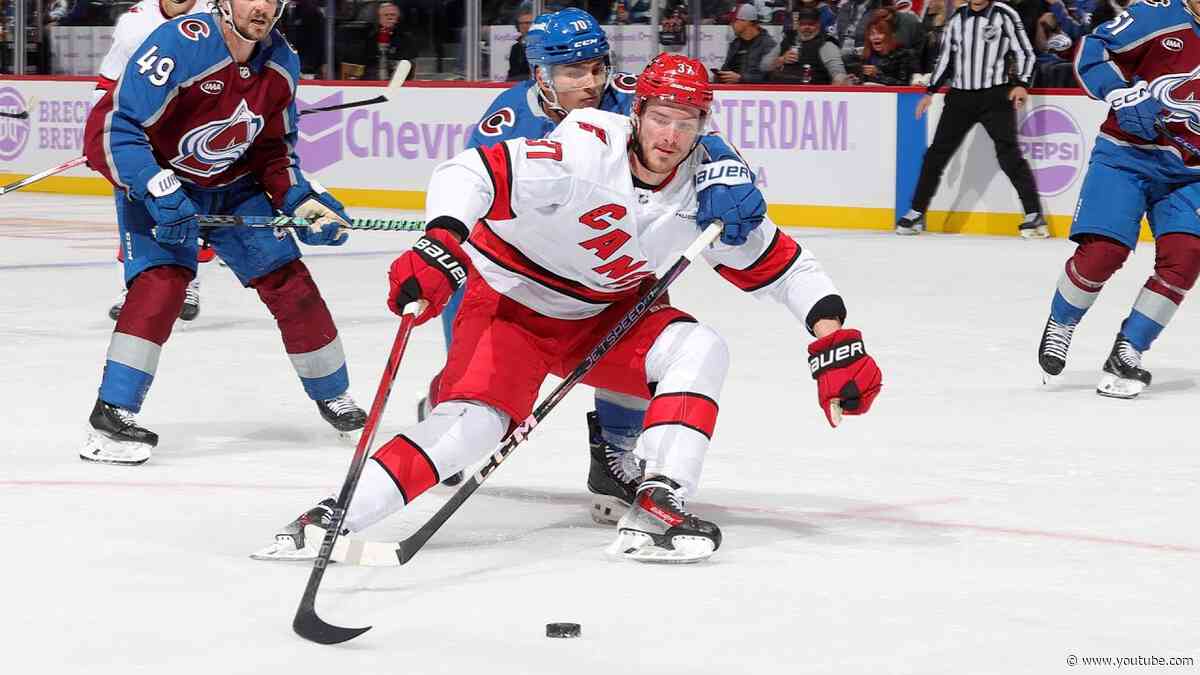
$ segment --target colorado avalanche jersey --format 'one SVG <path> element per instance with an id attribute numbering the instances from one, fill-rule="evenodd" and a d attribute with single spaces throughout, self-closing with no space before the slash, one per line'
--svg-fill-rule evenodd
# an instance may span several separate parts
<path id="1" fill-rule="evenodd" d="M 168 21 L 153 32 L 134 53 L 112 92 L 103 97 L 88 121 L 85 133 L 87 163 L 119 187 L 137 192 L 145 189 L 145 181 L 163 168 L 171 168 L 182 181 L 206 188 L 223 187 L 251 173 L 258 178 L 278 208 L 288 188 L 301 181 L 295 148 L 297 132 L 294 98 L 299 69 L 298 55 L 276 30 L 258 46 L 247 64 L 233 61 L 215 15 L 197 14 Z"/>
<path id="2" fill-rule="evenodd" d="M 113 42 L 108 52 L 102 59 L 98 75 L 98 81 L 93 103 L 99 100 L 104 92 L 112 89 L 123 72 L 132 54 L 153 31 L 168 20 L 162 10 L 162 3 L 170 0 L 141 0 L 119 17 L 113 32 Z M 187 15 L 207 11 L 207 1 L 197 0 Z"/>
<path id="3" fill-rule="evenodd" d="M 466 147 L 471 148 L 494 144 L 518 137 L 543 138 L 555 128 L 556 124 L 543 110 L 534 80 L 527 79 L 505 90 L 494 100 L 469 138 Z M 626 73 L 615 73 L 601 97 L 599 109 L 620 114 L 629 114 L 637 77 Z"/>
<path id="4" fill-rule="evenodd" d="M 662 185 L 652 188 L 635 187 L 626 148 L 632 131 L 630 117 L 592 109 L 574 111 L 546 139 L 515 139 L 466 151 L 435 168 L 427 194 L 426 218 L 446 216 L 475 225 L 465 248 L 477 272 L 494 290 L 546 316 L 577 320 L 598 314 L 610 304 L 636 295 L 639 282 L 677 259 L 699 234 L 696 220 L 697 198 L 693 180 L 702 163 L 702 145 Z M 815 258 L 767 220 L 740 247 L 717 243 L 702 254 L 724 278 L 746 291 L 773 297 L 787 304 L 795 315 L 810 325 L 809 315 L 822 299 L 837 292 Z"/>
<path id="5" fill-rule="evenodd" d="M 1154 152 L 1143 164 L 1148 172 L 1165 180 L 1195 180 L 1200 172 L 1200 155 L 1194 149 L 1200 146 L 1200 102 L 1195 100 L 1200 88 L 1200 24 L 1185 7 L 1186 0 L 1141 0 L 1084 38 L 1076 57 L 1076 68 L 1080 81 L 1090 96 L 1102 100 L 1115 90 L 1128 87 L 1139 81 L 1147 82 L 1150 92 L 1164 107 L 1163 118 L 1169 134 L 1160 133 L 1150 142 L 1122 130 L 1112 110 L 1101 127 L 1100 138 L 1118 146 Z"/>

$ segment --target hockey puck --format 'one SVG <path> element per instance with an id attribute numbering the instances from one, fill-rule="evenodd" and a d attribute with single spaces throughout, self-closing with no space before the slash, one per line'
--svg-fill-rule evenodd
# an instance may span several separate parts
<path id="1" fill-rule="evenodd" d="M 546 625 L 546 636 L 554 638 L 575 638 L 581 636 L 581 628 L 580 624 L 574 623 L 550 623 Z"/>

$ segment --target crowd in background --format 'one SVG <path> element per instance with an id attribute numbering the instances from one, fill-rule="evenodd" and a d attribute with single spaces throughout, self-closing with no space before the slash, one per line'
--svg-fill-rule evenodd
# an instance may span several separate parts
<path id="1" fill-rule="evenodd" d="M 714 76 L 724 83 L 753 83 L 902 85 L 925 82 L 933 68 L 947 18 L 964 0 L 758 0 L 751 4 L 735 4 L 734 0 L 699 0 L 703 24 L 730 25 L 729 55 Z M 335 0 L 335 77 L 345 79 L 387 79 L 389 68 L 403 58 L 416 64 L 413 77 L 448 79 L 459 77 L 465 4 L 460 0 Z M 1130 0 L 1004 0 L 1019 13 L 1038 57 L 1033 86 L 1075 87 L 1072 60 L 1081 38 L 1096 26 L 1120 13 Z M 41 27 L 28 32 L 33 70 L 49 73 L 47 27 L 109 25 L 133 3 L 126 0 L 26 0 L 29 25 Z M 324 37 L 326 6 L 324 0 L 293 0 L 281 27 L 299 51 L 305 76 L 320 76 L 327 59 Z M 603 25 L 648 24 L 653 20 L 650 0 L 552 0 L 544 4 L 546 12 L 574 5 L 592 14 Z M 686 0 L 664 0 L 658 15 L 659 42 L 667 49 L 683 49 L 691 16 Z M 523 36 L 533 17 L 531 5 L 517 0 L 483 0 L 481 17 L 483 26 L 514 26 Z M 0 0 L 0 72 L 11 72 L 13 0 Z M 508 53 L 506 80 L 529 77 L 521 40 Z"/>

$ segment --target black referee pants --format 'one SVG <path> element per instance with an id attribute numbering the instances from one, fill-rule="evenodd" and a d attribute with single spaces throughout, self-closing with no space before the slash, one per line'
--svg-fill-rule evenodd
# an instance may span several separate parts
<path id="1" fill-rule="evenodd" d="M 1015 188 L 1026 213 L 1040 212 L 1041 208 L 1031 168 L 1020 152 L 1017 140 L 1016 115 L 1008 96 L 1009 86 L 999 86 L 986 89 L 976 90 L 951 89 L 947 95 L 945 107 L 930 145 L 926 151 L 911 206 L 913 210 L 925 213 L 935 193 L 946 165 L 957 150 L 968 132 L 977 122 L 982 124 L 994 143 L 999 165 Z"/>

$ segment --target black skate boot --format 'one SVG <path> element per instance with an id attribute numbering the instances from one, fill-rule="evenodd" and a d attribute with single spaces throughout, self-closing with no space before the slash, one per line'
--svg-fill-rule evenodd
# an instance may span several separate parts
<path id="1" fill-rule="evenodd" d="M 276 534 L 274 543 L 266 548 L 250 555 L 251 559 L 264 560 L 311 560 L 317 557 L 324 535 L 324 530 L 328 530 L 332 523 L 336 501 L 332 497 L 325 499 L 288 524 Z M 319 528 L 321 533 L 310 529 L 306 531 L 309 525 Z"/>
<path id="2" fill-rule="evenodd" d="M 643 465 L 634 454 L 604 440 L 596 411 L 587 414 L 590 451 L 590 466 L 587 483 L 589 492 L 593 494 L 591 513 L 594 522 L 607 525 L 615 524 L 626 513 L 634 499 L 643 471 Z"/>
<path id="3" fill-rule="evenodd" d="M 345 433 L 361 429 L 365 426 L 366 414 L 346 392 L 334 398 L 316 402 L 322 417 L 338 431 Z"/>
<path id="4" fill-rule="evenodd" d="M 79 456 L 83 460 L 101 463 L 124 465 L 135 465 L 143 463 L 149 459 L 152 449 L 158 444 L 158 435 L 136 424 L 133 412 L 108 404 L 98 398 L 89 419 L 92 429 Z"/>
<path id="5" fill-rule="evenodd" d="M 195 319 L 200 312 L 200 299 L 199 292 L 200 282 L 197 275 L 188 285 L 185 292 L 185 298 L 184 303 L 180 311 L 179 318 L 184 321 L 191 321 Z"/>
<path id="6" fill-rule="evenodd" d="M 1135 398 L 1146 387 L 1150 385 L 1152 377 L 1150 372 L 1141 368 L 1141 354 L 1124 335 L 1119 333 L 1110 354 L 1103 367 L 1103 374 L 1096 392 L 1102 396 L 1125 399 Z"/>
<path id="7" fill-rule="evenodd" d="M 1041 213 L 1037 213 L 1033 217 L 1022 222 L 1019 226 L 1019 234 L 1022 238 L 1029 239 L 1048 239 L 1050 235 L 1047 222 Z"/>
<path id="8" fill-rule="evenodd" d="M 895 233 L 899 235 L 916 235 L 925 231 L 926 224 L 925 221 L 925 214 L 922 213 L 913 218 L 909 218 L 907 215 L 900 218 L 897 222 L 895 228 Z"/>
<path id="9" fill-rule="evenodd" d="M 679 485 L 669 478 L 658 476 L 644 480 L 639 487 L 633 504 L 619 522 L 617 539 L 609 548 L 609 554 L 643 562 L 689 563 L 707 559 L 720 545 L 722 536 L 717 524 L 702 519 L 686 511 L 678 494 Z"/>
<path id="10" fill-rule="evenodd" d="M 1043 384 L 1050 384 L 1060 375 L 1065 367 L 1066 356 L 1077 324 L 1065 324 L 1057 322 L 1052 318 L 1048 318 L 1039 346 L 1038 357 L 1039 364 L 1043 373 Z"/>

